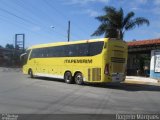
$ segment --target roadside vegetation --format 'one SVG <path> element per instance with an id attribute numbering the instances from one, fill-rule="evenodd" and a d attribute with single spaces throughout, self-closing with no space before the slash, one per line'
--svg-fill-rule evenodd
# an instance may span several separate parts
<path id="1" fill-rule="evenodd" d="M 125 11 L 121 8 L 117 10 L 116 8 L 109 6 L 105 6 L 103 10 L 104 11 L 104 15 L 102 15 L 95 18 L 100 22 L 99 28 L 98 26 L 97 30 L 91 35 L 94 36 L 99 36 L 104 35 L 104 37 L 109 38 L 107 37 L 114 38 L 118 38 L 123 40 L 124 36 L 126 31 L 132 30 L 137 27 L 141 26 L 145 24 L 148 25 L 150 24 L 149 20 L 143 17 L 135 17 L 135 13 L 134 12 L 130 12 L 125 15 L 124 12 Z"/>

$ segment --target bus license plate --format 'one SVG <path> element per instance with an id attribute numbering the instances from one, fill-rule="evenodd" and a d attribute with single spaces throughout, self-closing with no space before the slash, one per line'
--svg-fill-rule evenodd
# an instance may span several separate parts
<path id="1" fill-rule="evenodd" d="M 121 81 L 121 75 L 119 74 L 115 74 L 117 75 L 113 75 L 112 78 L 112 82 L 117 82 Z"/>

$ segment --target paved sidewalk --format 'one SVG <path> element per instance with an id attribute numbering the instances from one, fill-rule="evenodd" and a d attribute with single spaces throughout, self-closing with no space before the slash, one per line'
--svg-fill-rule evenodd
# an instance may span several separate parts
<path id="1" fill-rule="evenodd" d="M 0 72 L 21 72 L 22 70 L 22 68 L 18 68 L 6 67 L 0 67 Z"/>
<path id="2" fill-rule="evenodd" d="M 154 79 L 147 77 L 131 76 L 126 76 L 125 84 L 126 83 L 130 83 L 143 84 L 152 84 L 157 85 L 155 84 L 160 85 L 160 80 Z"/>

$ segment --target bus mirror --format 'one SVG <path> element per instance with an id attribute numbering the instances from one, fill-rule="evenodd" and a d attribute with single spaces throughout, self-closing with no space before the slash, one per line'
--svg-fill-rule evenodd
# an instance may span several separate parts
<path id="1" fill-rule="evenodd" d="M 20 61 L 22 61 L 24 57 L 27 53 L 23 53 L 25 54 L 21 54 L 20 57 Z"/>

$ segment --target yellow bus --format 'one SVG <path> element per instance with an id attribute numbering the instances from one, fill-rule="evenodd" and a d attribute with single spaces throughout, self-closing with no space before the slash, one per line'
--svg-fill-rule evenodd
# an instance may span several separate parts
<path id="1" fill-rule="evenodd" d="M 116 82 L 120 82 L 125 80 L 125 76 L 126 76 L 125 72 L 126 70 L 127 58 L 128 48 L 126 42 L 120 40 L 105 38 L 101 38 L 103 39 L 96 39 L 79 41 L 69 42 L 65 42 L 45 44 L 38 45 L 28 48 L 26 52 L 21 56 L 24 60 L 23 71 L 24 74 L 29 74 L 31 78 L 36 77 L 34 76 L 47 77 L 56 78 L 60 79 L 64 79 L 66 83 L 75 83 L 79 85 L 80 85 L 86 82 L 87 83 L 97 83 Z"/>

